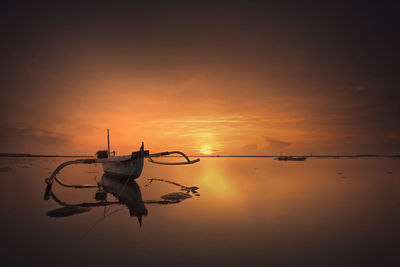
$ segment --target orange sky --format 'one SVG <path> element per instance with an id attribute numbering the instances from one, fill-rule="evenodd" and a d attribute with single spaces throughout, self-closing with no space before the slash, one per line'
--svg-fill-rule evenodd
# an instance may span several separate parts
<path id="1" fill-rule="evenodd" d="M 108 6 L 100 6 L 94 12 L 90 5 L 77 8 L 73 6 L 48 6 L 37 8 L 37 13 L 25 10 L 5 18 L 9 26 L 5 33 L 9 37 L 2 49 L 5 54 L 1 105 L 0 152 L 54 153 L 65 154 L 94 154 L 96 150 L 106 148 L 106 129 L 110 127 L 112 148 L 120 154 L 129 153 L 139 147 L 142 140 L 153 152 L 179 149 L 192 154 L 264 154 L 293 153 L 297 154 L 396 153 L 400 148 L 400 130 L 397 121 L 399 112 L 397 82 L 388 54 L 395 60 L 397 55 L 386 51 L 398 41 L 360 28 L 366 18 L 354 16 L 351 9 L 344 18 L 360 35 L 353 38 L 352 29 L 345 30 L 339 25 L 321 20 L 322 15 L 304 16 L 284 7 L 216 8 L 182 7 L 165 7 L 158 9 L 145 6 L 117 6 L 110 10 Z M 321 7 L 320 14 L 335 16 L 335 12 Z M 373 46 L 383 38 L 387 47 Z M 376 71 L 379 64 L 386 67 Z M 378 25 L 373 19 L 369 24 Z M 9 7 L 12 11 L 21 7 Z M 363 41 L 368 37 L 370 44 Z"/>

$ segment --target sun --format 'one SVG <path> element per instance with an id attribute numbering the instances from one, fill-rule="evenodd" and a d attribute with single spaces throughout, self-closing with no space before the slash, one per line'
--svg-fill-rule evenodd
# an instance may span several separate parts
<path id="1" fill-rule="evenodd" d="M 209 155 L 213 153 L 213 150 L 210 145 L 203 145 L 200 151 L 201 153 L 205 155 Z"/>

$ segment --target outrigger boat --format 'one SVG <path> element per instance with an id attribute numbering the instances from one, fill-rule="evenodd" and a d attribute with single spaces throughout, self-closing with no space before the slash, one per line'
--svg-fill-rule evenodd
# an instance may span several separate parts
<path id="1" fill-rule="evenodd" d="M 308 158 L 305 156 L 278 156 L 280 157 L 275 157 L 274 160 L 283 161 L 304 161 Z"/>
<path id="2" fill-rule="evenodd" d="M 51 177 L 44 179 L 47 185 L 44 197 L 45 200 L 49 200 L 52 189 L 52 184 L 57 178 L 56 176 L 64 167 L 75 164 L 88 164 L 101 163 L 105 174 L 112 176 L 120 177 L 128 179 L 135 179 L 140 177 L 143 169 L 144 159 L 148 158 L 151 163 L 167 165 L 180 165 L 193 164 L 200 161 L 200 159 L 189 160 L 191 159 L 182 152 L 178 151 L 170 151 L 150 154 L 148 150 L 144 150 L 144 145 L 143 141 L 140 150 L 126 156 L 116 156 L 115 157 L 115 152 L 110 153 L 109 131 L 107 128 L 107 138 L 108 150 L 101 150 L 96 153 L 97 158 L 83 159 L 78 159 L 71 161 L 64 162 L 56 168 L 50 176 Z M 171 155 L 178 154 L 185 158 L 186 161 L 174 162 L 163 162 L 155 161 L 153 158 Z M 112 157 L 111 154 L 114 154 Z"/>

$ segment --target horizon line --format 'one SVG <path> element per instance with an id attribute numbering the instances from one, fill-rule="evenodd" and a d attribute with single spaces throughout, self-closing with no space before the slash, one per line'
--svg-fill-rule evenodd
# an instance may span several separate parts
<path id="1" fill-rule="evenodd" d="M 334 155 L 332 154 L 322 155 L 324 154 L 318 155 L 284 155 L 290 157 L 324 158 L 347 158 L 370 157 L 400 157 L 400 152 L 395 154 L 338 154 Z M 61 155 L 41 154 L 19 153 L 0 153 L 0 157 L 70 157 L 75 158 L 82 157 L 86 158 L 90 157 L 96 157 L 93 155 Z M 188 155 L 188 157 L 211 158 L 268 158 L 272 158 L 282 156 L 280 155 L 275 155 L 270 155 Z M 175 156 L 169 156 L 172 157 L 177 157 Z"/>

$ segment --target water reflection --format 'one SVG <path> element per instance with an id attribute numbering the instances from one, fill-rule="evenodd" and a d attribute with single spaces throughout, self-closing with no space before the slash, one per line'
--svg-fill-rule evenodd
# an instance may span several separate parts
<path id="1" fill-rule="evenodd" d="M 185 191 L 187 195 L 189 195 L 190 198 L 192 196 L 188 193 L 191 193 L 197 196 L 201 196 L 200 195 L 197 191 L 199 188 L 196 186 L 188 187 L 175 182 L 163 179 L 155 178 L 150 178 L 149 180 L 148 178 L 148 183 L 145 185 L 148 186 L 154 181 L 158 181 L 168 183 L 177 186 L 181 188 L 180 190 L 183 191 Z M 167 198 L 171 198 L 170 194 L 162 196 L 162 198 L 166 199 Z"/>
<path id="2" fill-rule="evenodd" d="M 180 187 L 180 192 L 173 192 L 160 196 L 160 200 L 143 200 L 141 190 L 139 186 L 135 180 L 116 177 L 105 174 L 104 173 L 98 185 L 98 190 L 95 195 L 95 202 L 85 202 L 73 204 L 62 201 L 60 197 L 55 195 L 51 190 L 50 197 L 63 207 L 48 211 L 46 215 L 50 217 L 57 217 L 55 218 L 67 217 L 88 212 L 93 208 L 98 207 L 105 207 L 113 205 L 122 205 L 128 208 L 131 217 L 137 217 L 140 227 L 142 224 L 142 217 L 148 215 L 148 211 L 145 204 L 159 204 L 163 205 L 170 204 L 176 204 L 194 196 L 201 196 L 198 192 L 199 188 L 195 186 L 188 187 L 169 180 L 154 178 L 148 179 L 148 183 L 144 186 L 148 187 L 155 181 L 171 184 Z M 66 185 L 59 180 L 60 185 L 67 187 L 75 187 L 75 189 L 80 189 L 84 188 L 83 186 L 79 187 L 78 185 Z M 107 214 L 104 210 L 104 215 L 102 219 L 120 210 L 119 209 Z M 109 194 L 113 196 L 116 200 L 112 201 L 107 200 Z M 84 185 L 88 188 L 94 187 L 96 186 Z"/>
<path id="3" fill-rule="evenodd" d="M 205 158 L 201 164 L 188 167 L 168 167 L 146 164 L 141 177 L 136 180 L 140 188 L 143 203 L 149 214 L 142 218 L 144 227 L 140 228 L 137 217 L 131 217 L 127 206 L 108 192 L 106 200 L 94 200 L 103 173 L 100 166 L 84 165 L 64 170 L 56 176 L 67 184 L 91 183 L 96 177 L 95 188 L 89 189 L 66 188 L 54 182 L 54 194 L 67 205 L 82 202 L 102 203 L 109 202 L 110 206 L 66 206 L 56 203 L 54 199 L 44 202 L 40 196 L 44 190 L 43 178 L 47 167 L 52 169 L 64 160 L 35 159 L 30 169 L 22 168 L 21 160 L 0 159 L 0 167 L 9 166 L 13 170 L 0 173 L 3 190 L 1 195 L 2 227 L 2 266 L 106 266 L 111 265 L 166 266 L 213 266 L 218 265 L 241 266 L 260 266 L 269 264 L 273 266 L 400 266 L 398 247 L 400 216 L 399 194 L 400 190 L 400 166 L 398 160 L 384 159 L 319 159 L 307 160 L 301 164 L 287 164 L 267 159 Z M 198 185 L 201 198 L 184 189 Z M 65 208 L 59 211 L 45 215 L 49 209 Z M 52 218 L 57 215 L 70 217 Z M 159 181 L 166 178 L 172 182 Z M 349 179 L 339 179 L 343 175 Z M 150 180 L 146 178 L 162 178 Z"/>
<path id="4" fill-rule="evenodd" d="M 147 216 L 148 212 L 143 202 L 140 188 L 136 182 L 132 179 L 123 179 L 116 177 L 109 176 L 105 174 L 102 177 L 100 184 L 102 185 L 104 192 L 113 195 L 119 202 L 127 207 L 129 211 L 130 216 L 136 216 L 138 219 L 141 226 L 141 216 Z"/>

